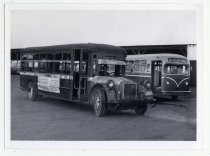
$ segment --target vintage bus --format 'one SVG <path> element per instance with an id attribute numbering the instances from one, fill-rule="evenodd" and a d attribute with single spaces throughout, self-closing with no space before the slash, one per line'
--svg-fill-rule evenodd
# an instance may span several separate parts
<path id="1" fill-rule="evenodd" d="M 113 107 L 116 109 L 134 109 L 137 114 L 144 114 L 147 109 L 147 103 L 153 99 L 153 94 L 151 90 L 142 85 L 139 85 L 135 82 L 126 78 L 125 77 L 125 64 L 126 51 L 122 48 L 110 45 L 89 43 L 87 44 L 78 44 L 62 45 L 39 47 L 26 48 L 22 50 L 21 57 L 20 87 L 27 91 L 28 98 L 32 100 L 40 99 L 40 96 L 46 95 L 52 97 L 71 101 L 75 102 L 86 103 L 93 105 L 96 116 L 104 116 L 108 110 Z"/>
<path id="2" fill-rule="evenodd" d="M 126 71 L 126 77 L 130 78 L 131 79 L 140 84 L 147 84 L 149 88 L 150 84 L 155 97 L 171 96 L 170 97 L 175 100 L 179 97 L 177 96 L 182 96 L 190 94 L 189 84 L 190 78 L 190 65 L 189 60 L 185 57 L 180 55 L 174 54 L 144 54 L 140 55 L 128 55 L 126 58 L 127 62 Z"/>

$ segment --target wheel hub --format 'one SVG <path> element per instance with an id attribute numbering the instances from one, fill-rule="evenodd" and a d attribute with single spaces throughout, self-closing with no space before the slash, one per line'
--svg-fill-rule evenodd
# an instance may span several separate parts
<path id="1" fill-rule="evenodd" d="M 30 88 L 29 91 L 29 97 L 32 97 L 33 92 L 33 88 Z"/>
<path id="2" fill-rule="evenodd" d="M 98 96 L 96 96 L 95 99 L 95 104 L 97 108 L 98 109 L 100 105 L 100 100 Z"/>

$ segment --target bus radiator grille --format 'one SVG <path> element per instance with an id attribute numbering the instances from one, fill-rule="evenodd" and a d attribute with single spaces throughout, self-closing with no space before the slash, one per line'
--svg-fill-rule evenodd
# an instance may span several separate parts
<path id="1" fill-rule="evenodd" d="M 135 99 L 136 95 L 136 84 L 124 84 L 124 97 L 122 98 L 127 99 Z"/>

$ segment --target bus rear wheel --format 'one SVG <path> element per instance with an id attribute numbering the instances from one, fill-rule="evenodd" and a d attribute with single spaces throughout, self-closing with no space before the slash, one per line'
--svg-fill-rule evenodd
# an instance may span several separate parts
<path id="1" fill-rule="evenodd" d="M 141 105 L 136 107 L 135 110 L 135 111 L 137 115 L 144 115 L 147 110 L 147 106 L 149 105 L 146 104 L 141 104 Z"/>
<path id="2" fill-rule="evenodd" d="M 33 101 L 37 100 L 38 96 L 37 92 L 37 88 L 33 82 L 31 80 L 28 84 L 27 88 L 27 92 L 28 98 L 32 101 Z"/>
<path id="3" fill-rule="evenodd" d="M 108 109 L 107 110 L 106 98 L 105 93 L 102 89 L 98 88 L 94 89 L 91 95 L 91 104 L 93 104 L 94 110 L 95 115 L 99 117 L 101 117 L 105 115 Z"/>

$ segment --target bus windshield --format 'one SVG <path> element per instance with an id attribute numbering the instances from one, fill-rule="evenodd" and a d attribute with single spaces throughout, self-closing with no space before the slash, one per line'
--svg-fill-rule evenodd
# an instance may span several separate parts
<path id="1" fill-rule="evenodd" d="M 171 64 L 167 64 L 166 66 L 165 64 L 164 72 L 167 74 L 176 74 L 179 75 L 177 74 L 181 75 L 185 75 L 189 74 L 189 66 L 187 65 L 181 65 Z"/>
<path id="2" fill-rule="evenodd" d="M 108 64 L 100 64 L 99 66 L 99 70 L 100 70 L 98 74 L 100 76 L 107 76 L 120 77 L 124 76 L 125 66 L 125 65 Z"/>

